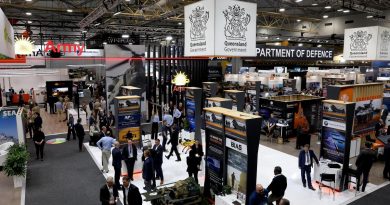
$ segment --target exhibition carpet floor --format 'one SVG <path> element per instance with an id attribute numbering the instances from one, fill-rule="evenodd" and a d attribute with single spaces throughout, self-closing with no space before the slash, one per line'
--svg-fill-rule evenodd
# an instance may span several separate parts
<path id="1" fill-rule="evenodd" d="M 365 205 L 369 204 L 376 205 L 385 205 L 389 204 L 390 198 L 390 194 L 389 196 L 390 190 L 390 184 L 387 185 L 377 190 L 362 197 L 351 203 L 348 204 L 351 205 Z"/>
<path id="2" fill-rule="evenodd" d="M 55 144 L 55 142 L 62 142 L 59 140 L 55 141 L 54 144 L 46 144 L 44 152 L 44 161 L 35 160 L 35 148 L 31 139 L 27 139 L 28 150 L 30 151 L 31 159 L 28 164 L 28 169 L 26 185 L 26 205 L 40 205 L 44 204 L 61 205 L 77 204 L 90 205 L 100 204 L 99 197 L 99 191 L 101 186 L 105 183 L 105 179 L 99 169 L 96 169 L 96 165 L 91 157 L 84 148 L 84 152 L 78 152 L 78 141 L 74 140 L 58 144 Z M 55 136 L 47 136 L 46 140 L 57 138 L 65 138 L 65 135 L 59 135 Z M 86 137 L 85 142 L 90 138 Z"/>

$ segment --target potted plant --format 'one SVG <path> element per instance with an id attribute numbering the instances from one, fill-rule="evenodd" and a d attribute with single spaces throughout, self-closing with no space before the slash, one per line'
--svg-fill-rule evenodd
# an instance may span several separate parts
<path id="1" fill-rule="evenodd" d="M 14 187 L 17 188 L 22 186 L 22 184 L 23 180 L 26 175 L 27 171 L 27 161 L 29 157 L 29 154 L 24 144 L 14 144 L 8 149 L 8 153 L 6 159 L 3 169 L 3 170 L 7 176 L 12 176 L 14 181 Z"/>

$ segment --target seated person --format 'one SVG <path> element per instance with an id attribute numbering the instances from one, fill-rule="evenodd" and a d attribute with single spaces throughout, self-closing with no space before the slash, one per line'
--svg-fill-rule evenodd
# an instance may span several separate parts
<path id="1" fill-rule="evenodd" d="M 381 132 L 385 125 L 382 119 L 378 120 L 380 121 L 375 125 L 375 136 L 377 137 L 381 135 L 382 134 Z"/>

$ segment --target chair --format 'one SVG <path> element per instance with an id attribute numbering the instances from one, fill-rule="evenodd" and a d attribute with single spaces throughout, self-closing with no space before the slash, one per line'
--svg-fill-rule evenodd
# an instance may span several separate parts
<path id="1" fill-rule="evenodd" d="M 324 173 L 320 174 L 320 176 L 321 179 L 319 184 L 320 200 L 322 196 L 322 192 L 321 187 L 325 186 L 327 186 L 323 184 L 323 181 L 333 183 L 333 187 L 329 187 L 332 188 L 333 198 L 334 201 L 335 199 L 335 185 L 336 187 L 335 180 L 335 174 L 331 174 Z"/>
<path id="2" fill-rule="evenodd" d="M 355 191 L 355 195 L 356 197 L 358 190 L 359 185 L 360 187 L 360 178 L 357 170 L 355 169 L 349 168 L 347 171 L 347 179 L 348 181 L 347 182 L 349 186 L 349 183 L 353 183 L 357 186 L 353 188 L 356 190 Z M 355 181 L 351 181 L 352 177 L 356 178 L 355 179 Z"/>

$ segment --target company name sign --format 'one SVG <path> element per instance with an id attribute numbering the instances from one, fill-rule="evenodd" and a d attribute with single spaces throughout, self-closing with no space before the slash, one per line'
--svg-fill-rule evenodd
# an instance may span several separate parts
<path id="1" fill-rule="evenodd" d="M 333 60 L 334 53 L 332 49 L 320 48 L 311 48 L 293 47 L 275 46 L 257 45 L 256 51 L 257 55 L 258 58 L 267 59 L 283 59 L 306 60 Z"/>
<path id="2" fill-rule="evenodd" d="M 230 0 L 204 0 L 185 6 L 185 56 L 248 56 L 246 57 L 256 56 L 256 21 L 257 5 L 254 3 Z"/>
<path id="3" fill-rule="evenodd" d="M 390 28 L 375 26 L 371 27 L 366 27 L 349 29 L 345 29 L 344 49 L 344 53 L 343 58 L 346 60 L 390 60 Z"/>

